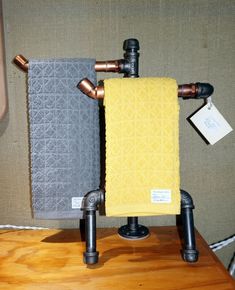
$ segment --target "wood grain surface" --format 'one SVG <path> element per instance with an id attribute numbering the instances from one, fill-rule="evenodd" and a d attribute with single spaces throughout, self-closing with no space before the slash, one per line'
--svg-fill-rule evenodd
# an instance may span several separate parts
<path id="1" fill-rule="evenodd" d="M 100 253 L 100 259 L 98 264 L 91 266 L 83 265 L 82 256 L 84 245 L 79 230 L 1 230 L 0 235 L 1 252 L 0 257 L 0 289 L 18 289 L 27 290 L 46 289 L 50 290 L 85 289 L 157 289 L 161 290 L 186 289 L 224 290 L 235 289 L 233 280 L 199 234 L 197 232 L 197 240 L 200 258 L 196 264 L 189 264 L 182 261 L 180 253 L 181 241 L 176 227 L 157 227 L 151 229 L 151 234 L 149 238 L 139 241 L 130 241 L 120 238 L 117 234 L 117 229 L 98 229 L 98 249 Z"/>

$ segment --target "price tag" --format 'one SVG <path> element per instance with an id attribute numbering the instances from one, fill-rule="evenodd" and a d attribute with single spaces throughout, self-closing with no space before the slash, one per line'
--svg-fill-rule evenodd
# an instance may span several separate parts
<path id="1" fill-rule="evenodd" d="M 208 141 L 211 145 L 213 145 L 233 130 L 232 128 L 212 102 L 211 99 L 210 101 L 190 118 L 192 122 L 204 136 Z"/>

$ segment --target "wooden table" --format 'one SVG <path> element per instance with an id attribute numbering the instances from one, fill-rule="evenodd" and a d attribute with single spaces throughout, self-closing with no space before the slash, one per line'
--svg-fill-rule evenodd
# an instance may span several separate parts
<path id="1" fill-rule="evenodd" d="M 235 289 L 234 281 L 199 234 L 197 232 L 197 243 L 200 254 L 199 262 L 192 264 L 185 263 L 181 258 L 180 254 L 181 244 L 176 227 L 156 227 L 151 229 L 151 236 L 145 240 L 135 241 L 128 241 L 120 238 L 116 233 L 117 229 L 98 229 L 98 249 L 100 253 L 100 260 L 98 264 L 90 266 L 83 264 L 82 255 L 84 248 L 84 242 L 82 242 L 79 230 L 0 230 L 0 289 L 46 290 L 89 289 L 95 290 L 104 289 L 132 290 L 139 289 L 156 289 L 163 290 L 184 289 L 224 290 Z"/>

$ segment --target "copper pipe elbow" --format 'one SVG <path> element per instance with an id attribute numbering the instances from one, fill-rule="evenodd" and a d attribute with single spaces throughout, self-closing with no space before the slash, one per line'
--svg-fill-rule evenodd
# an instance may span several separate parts
<path id="1" fill-rule="evenodd" d="M 102 86 L 97 86 L 95 87 L 94 85 L 89 79 L 85 78 L 78 83 L 77 87 L 86 95 L 94 99 L 103 99 L 104 97 L 104 87 Z"/>
<path id="2" fill-rule="evenodd" d="M 13 60 L 14 64 L 18 66 L 21 69 L 26 72 L 28 71 L 29 64 L 27 59 L 23 56 L 21 55 L 17 55 Z"/>

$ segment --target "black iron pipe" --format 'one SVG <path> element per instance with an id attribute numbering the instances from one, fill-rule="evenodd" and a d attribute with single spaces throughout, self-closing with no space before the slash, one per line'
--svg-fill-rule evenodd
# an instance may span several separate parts
<path id="1" fill-rule="evenodd" d="M 138 51 L 140 48 L 139 43 L 137 39 L 128 39 L 124 41 L 123 46 L 123 50 L 125 51 L 124 56 L 124 62 L 122 65 L 120 72 L 124 72 L 124 77 L 129 78 L 138 78 L 139 76 L 138 71 L 139 73 L 139 55 Z M 128 216 L 127 221 L 128 226 L 132 231 L 137 229 L 138 227 L 138 217 L 129 217 Z"/>
<path id="2" fill-rule="evenodd" d="M 138 75 L 139 69 L 139 55 L 138 50 L 140 49 L 138 40 L 136 39 L 128 39 L 124 41 L 123 46 L 123 50 L 125 51 L 124 56 L 124 62 L 123 60 L 120 64 L 120 73 L 124 73 L 124 77 L 132 78 L 136 78 L 139 77 L 139 73 Z"/>
<path id="3" fill-rule="evenodd" d="M 96 222 L 96 211 L 87 211 L 86 214 L 86 246 L 87 252 L 91 252 L 96 251 L 96 226 L 95 228 Z"/>
<path id="4" fill-rule="evenodd" d="M 96 211 L 99 205 L 103 203 L 104 201 L 104 195 L 103 191 L 99 190 L 95 190 L 97 191 L 92 191 L 86 194 L 84 198 L 83 211 L 84 209 L 85 215 L 85 233 L 86 247 L 86 251 L 83 253 L 84 263 L 89 264 L 94 264 L 98 262 L 99 254 L 99 253 L 96 249 Z"/>
<path id="5" fill-rule="evenodd" d="M 194 226 L 193 216 L 192 213 L 192 209 L 188 208 L 184 208 L 186 209 L 182 209 L 182 217 L 183 229 L 185 245 L 185 249 L 190 250 L 194 250 L 196 246 L 195 240 L 195 236 L 193 232 Z"/>
<path id="6" fill-rule="evenodd" d="M 96 250 L 96 211 L 94 210 L 90 210 L 92 211 L 86 211 L 85 224 L 85 229 L 86 247 L 86 251 L 83 253 L 84 263 L 89 264 L 94 264 L 98 262 L 99 251 L 98 253 Z"/>
<path id="7" fill-rule="evenodd" d="M 194 226 L 193 211 L 194 207 L 193 200 L 189 193 L 183 190 L 181 190 L 181 213 L 183 228 L 184 246 L 182 251 L 183 259 L 188 262 L 197 262 L 199 253 L 196 248 L 195 231 Z"/>
<path id="8" fill-rule="evenodd" d="M 127 223 L 131 231 L 136 231 L 138 227 L 138 217 L 128 217 L 127 219 Z"/>
<path id="9" fill-rule="evenodd" d="M 124 41 L 123 46 L 123 50 L 125 51 L 124 55 L 124 59 L 120 64 L 120 73 L 124 73 L 124 77 L 127 78 L 138 78 L 139 76 L 139 48 L 140 50 L 139 41 L 136 39 L 128 39 Z M 138 224 L 138 217 L 128 217 L 127 220 L 127 225 L 125 225 L 119 228 L 118 232 L 121 237 L 128 239 L 141 239 L 148 236 L 149 234 L 149 229 L 144 226 Z"/>

